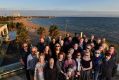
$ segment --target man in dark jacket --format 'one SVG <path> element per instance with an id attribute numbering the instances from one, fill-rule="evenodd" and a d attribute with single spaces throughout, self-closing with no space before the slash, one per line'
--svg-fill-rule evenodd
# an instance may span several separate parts
<path id="1" fill-rule="evenodd" d="M 115 63 L 113 59 L 111 59 L 111 54 L 107 53 L 105 55 L 105 59 L 103 61 L 102 66 L 101 64 L 102 70 L 102 77 L 101 75 L 102 80 L 111 80 L 112 76 L 113 68 L 114 70 L 115 64 L 114 66 Z"/>
<path id="2" fill-rule="evenodd" d="M 45 47 L 44 38 L 40 38 L 40 41 L 37 45 L 38 51 L 42 53 L 43 53 Z"/>

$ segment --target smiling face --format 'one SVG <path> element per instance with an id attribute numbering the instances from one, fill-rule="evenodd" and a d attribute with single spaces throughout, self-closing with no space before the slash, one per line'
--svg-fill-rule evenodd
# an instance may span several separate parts
<path id="1" fill-rule="evenodd" d="M 54 60 L 55 59 L 51 58 L 49 60 L 49 66 L 54 66 Z"/>
<path id="2" fill-rule="evenodd" d="M 60 44 L 57 43 L 55 46 L 56 50 L 60 50 Z"/>
<path id="3" fill-rule="evenodd" d="M 63 60 L 64 59 L 64 55 L 62 54 L 60 54 L 59 57 L 60 60 Z"/>
<path id="4" fill-rule="evenodd" d="M 35 47 L 33 47 L 32 50 L 31 50 L 33 55 L 36 55 L 37 51 L 37 48 Z"/>
<path id="5" fill-rule="evenodd" d="M 67 57 L 68 60 L 72 59 L 72 55 L 70 54 L 68 54 Z"/>
<path id="6" fill-rule="evenodd" d="M 45 59 L 44 55 L 40 55 L 39 58 L 39 62 L 44 62 L 44 57 Z"/>
<path id="7" fill-rule="evenodd" d="M 46 46 L 45 49 L 46 53 L 47 52 L 50 50 L 49 46 Z"/>
<path id="8" fill-rule="evenodd" d="M 52 42 L 53 43 L 57 42 L 56 41 L 53 37 Z"/>
<path id="9" fill-rule="evenodd" d="M 110 47 L 109 50 L 110 53 L 114 53 L 115 49 L 114 47 Z"/>
<path id="10" fill-rule="evenodd" d="M 80 43 L 83 43 L 84 39 L 82 38 L 80 38 Z"/>
<path id="11" fill-rule="evenodd" d="M 44 38 L 40 38 L 40 43 L 44 43 Z"/>
<path id="12" fill-rule="evenodd" d="M 77 50 L 79 45 L 78 44 L 74 44 L 74 49 Z"/>
<path id="13" fill-rule="evenodd" d="M 86 50 L 91 50 L 91 48 L 92 48 L 90 44 L 89 44 L 86 46 Z"/>
<path id="14" fill-rule="evenodd" d="M 23 49 L 26 49 L 24 50 L 28 49 L 28 45 L 29 44 L 25 43 L 22 45 Z"/>
<path id="15" fill-rule="evenodd" d="M 110 60 L 111 59 L 111 55 L 106 55 L 106 60 Z"/>
<path id="16" fill-rule="evenodd" d="M 95 57 L 99 57 L 100 55 L 100 51 L 98 50 L 96 51 L 95 52 Z"/>
<path id="17" fill-rule="evenodd" d="M 60 42 L 61 47 L 62 46 L 64 45 L 64 41 L 62 39 Z"/>
<path id="18" fill-rule="evenodd" d="M 77 53 L 77 58 L 80 59 L 81 58 L 81 54 L 79 53 Z"/>

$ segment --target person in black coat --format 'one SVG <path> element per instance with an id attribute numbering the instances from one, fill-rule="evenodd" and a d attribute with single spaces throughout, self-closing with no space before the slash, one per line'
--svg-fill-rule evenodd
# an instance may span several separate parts
<path id="1" fill-rule="evenodd" d="M 44 76 L 45 80 L 57 80 L 58 76 L 58 70 L 55 64 L 54 63 L 54 59 L 52 58 L 50 58 L 48 63 L 49 64 L 45 66 L 44 71 Z"/>
<path id="2" fill-rule="evenodd" d="M 25 67 L 24 68 L 26 75 L 27 80 L 30 80 L 30 75 L 27 69 L 27 58 L 30 53 L 30 51 L 29 47 L 27 43 L 23 43 L 22 48 L 20 50 L 20 60 L 21 64 Z"/>
<path id="3" fill-rule="evenodd" d="M 65 53 L 61 52 L 58 54 L 58 59 L 56 63 L 58 71 L 58 80 L 65 80 L 65 75 L 63 69 L 65 56 Z"/>
<path id="4" fill-rule="evenodd" d="M 109 50 L 105 53 L 111 54 L 111 58 L 114 62 L 115 63 L 114 66 L 112 74 L 112 76 L 116 76 L 114 75 L 116 74 L 118 65 L 117 64 L 117 53 L 116 53 L 114 45 L 110 45 L 109 48 Z"/>
<path id="5" fill-rule="evenodd" d="M 39 52 L 43 53 L 45 48 L 44 38 L 40 38 L 40 42 L 36 45 L 38 49 Z"/>
<path id="6" fill-rule="evenodd" d="M 112 73 L 114 68 L 114 64 L 115 64 L 113 59 L 111 59 L 111 54 L 107 53 L 105 55 L 105 59 L 104 59 L 102 64 L 101 67 L 102 70 L 101 71 L 102 75 L 101 73 L 101 79 L 104 80 L 111 80 L 112 76 Z"/>

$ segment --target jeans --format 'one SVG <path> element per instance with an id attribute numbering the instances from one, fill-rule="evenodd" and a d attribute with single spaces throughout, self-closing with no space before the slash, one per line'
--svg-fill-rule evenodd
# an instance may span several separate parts
<path id="1" fill-rule="evenodd" d="M 99 77 L 99 73 L 100 75 L 99 71 L 94 71 L 94 75 L 93 80 L 100 80 Z"/>

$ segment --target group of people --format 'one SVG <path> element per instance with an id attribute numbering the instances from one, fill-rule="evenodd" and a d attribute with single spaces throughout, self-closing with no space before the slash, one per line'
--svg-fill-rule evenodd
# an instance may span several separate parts
<path id="1" fill-rule="evenodd" d="M 111 80 L 112 76 L 116 73 L 117 65 L 117 53 L 116 53 L 114 45 L 108 45 L 105 38 L 95 38 L 95 36 L 93 34 L 89 39 L 85 34 L 83 37 L 79 35 L 71 36 L 68 34 L 66 34 L 66 37 L 59 36 L 57 39 L 53 38 L 52 39 L 48 37 L 47 39 L 43 37 L 40 37 L 39 42 L 37 45 L 33 46 L 31 46 L 27 43 L 23 43 L 21 48 L 20 51 L 20 61 L 24 67 L 24 68 L 26 75 L 27 80 L 91 80 L 89 79 L 96 80 Z"/>

